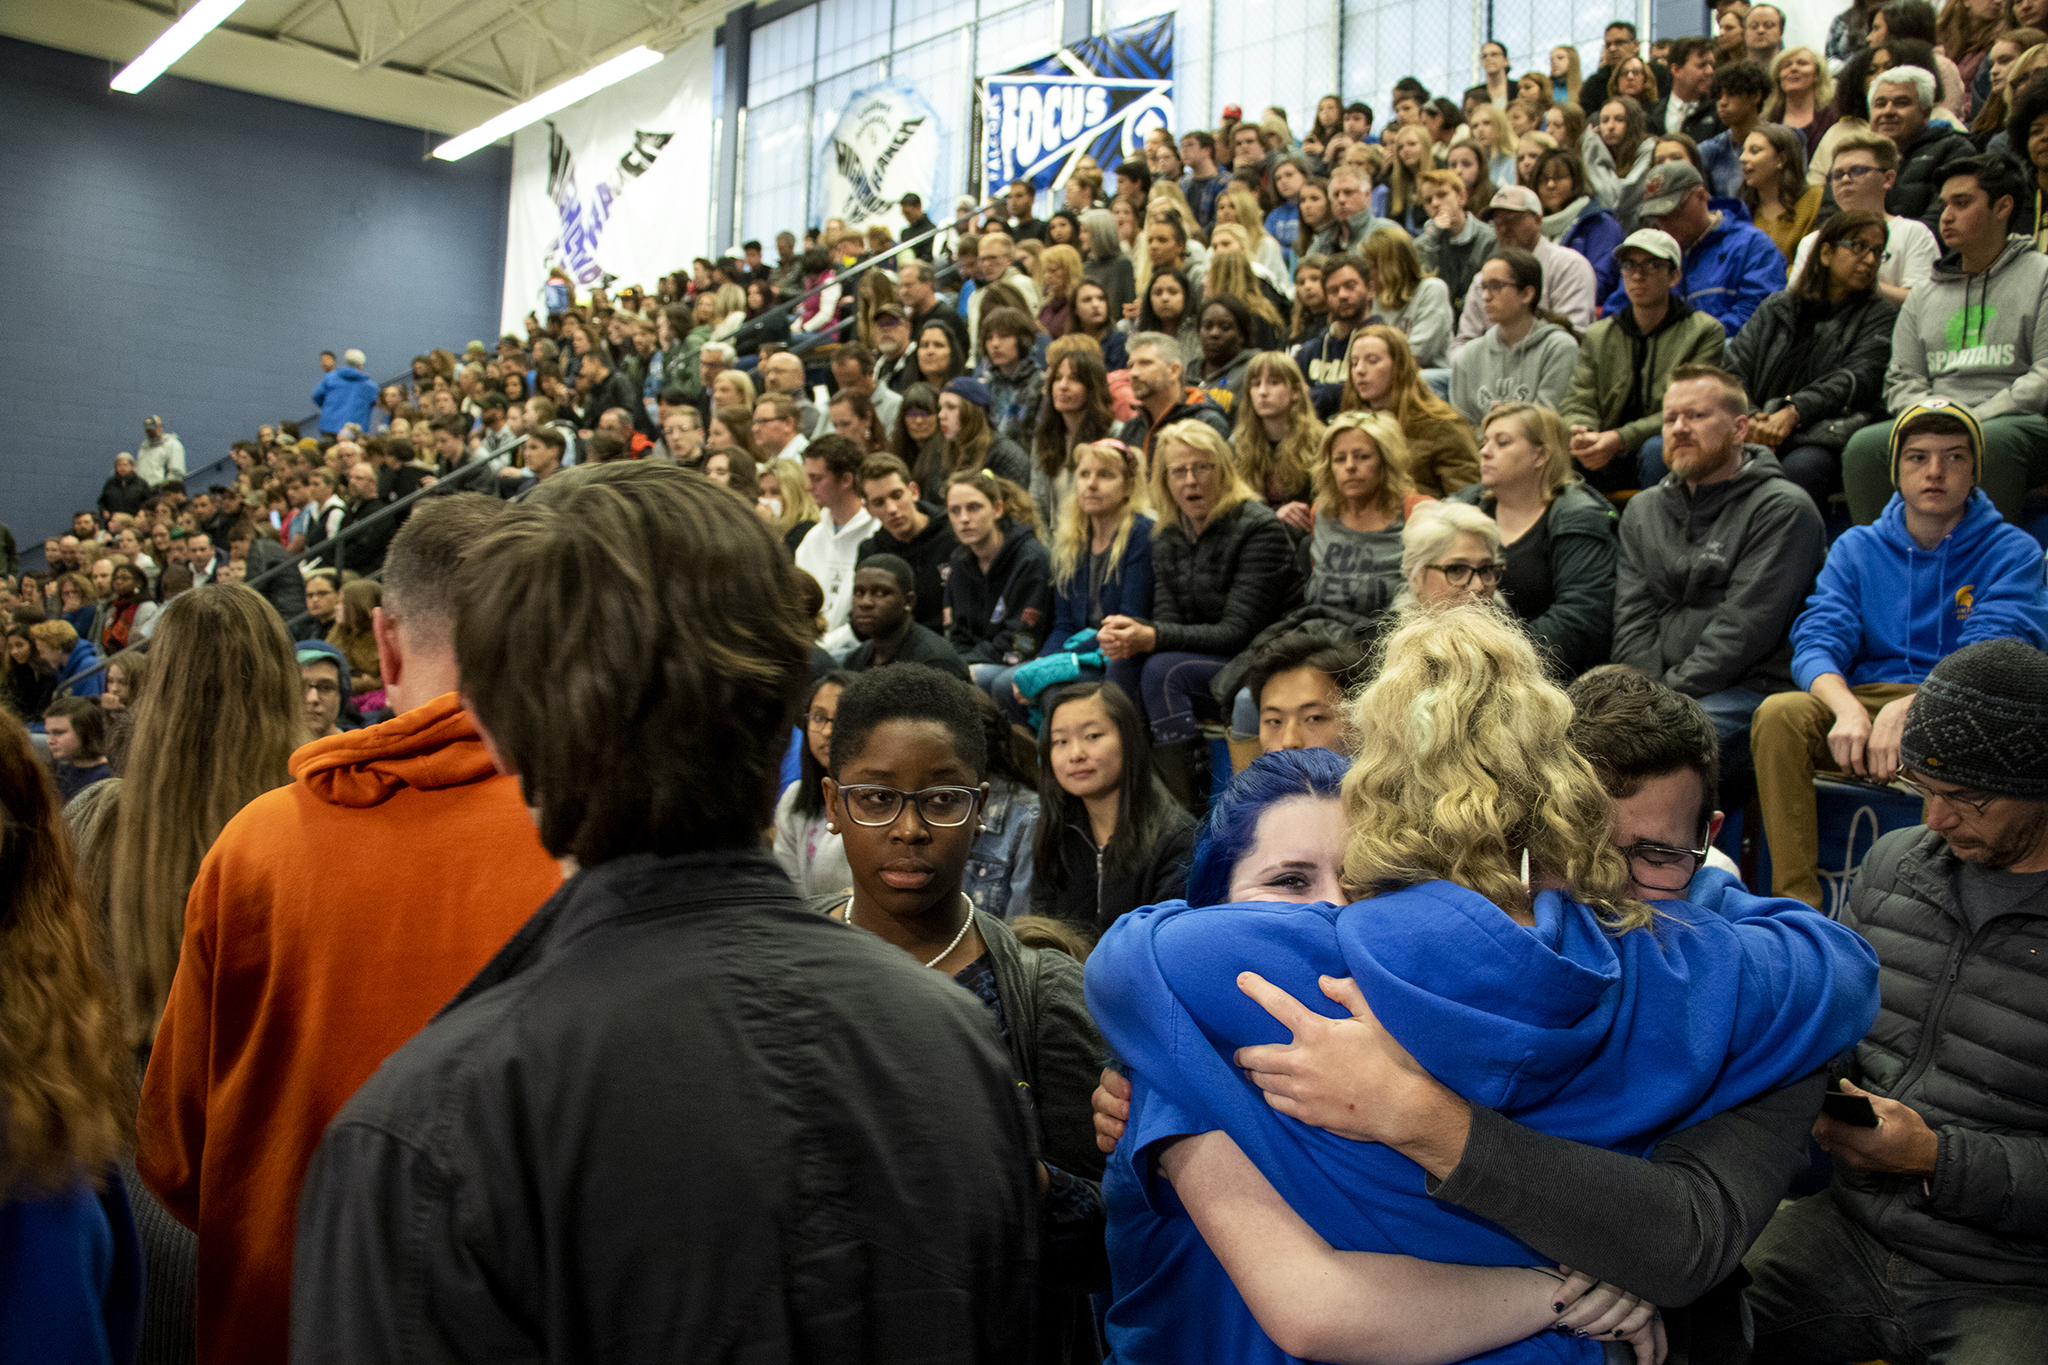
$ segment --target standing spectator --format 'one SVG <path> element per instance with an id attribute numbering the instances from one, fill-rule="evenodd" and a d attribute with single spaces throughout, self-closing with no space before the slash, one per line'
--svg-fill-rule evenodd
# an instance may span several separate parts
<path id="1" fill-rule="evenodd" d="M 138 448 L 137 473 L 153 490 L 173 479 L 181 484 L 186 475 L 185 451 L 178 436 L 164 431 L 161 418 L 151 414 L 143 423 L 144 439 Z"/>
<path id="2" fill-rule="evenodd" d="M 115 457 L 112 475 L 104 482 L 97 504 L 100 514 L 109 518 L 116 514 L 136 514 L 155 491 L 155 487 L 138 474 L 135 458 L 125 451 Z"/>
<path id="3" fill-rule="evenodd" d="M 1914 289 L 1899 313 L 1883 395 L 1889 411 L 1902 412 L 1937 395 L 1969 406 L 1983 428 L 1985 449 L 1980 484 L 2004 517 L 2017 521 L 2026 491 L 2048 479 L 2048 311 L 2048 263 L 2027 238 L 2007 235 L 2014 208 L 2025 187 L 2010 158 L 1987 156 L 1958 161 L 1941 187 L 1943 238 L 1949 249 L 1927 283 Z M 1843 452 L 1843 480 L 1853 518 L 1862 525 L 1875 520 L 1890 495 L 1886 471 L 1889 428 L 1880 422 L 1859 430 Z"/>
<path id="4" fill-rule="evenodd" d="M 351 423 L 367 428 L 378 393 L 377 384 L 364 372 L 365 356 L 360 350 L 350 349 L 344 353 L 343 362 L 337 369 L 325 374 L 313 392 L 312 400 L 319 409 L 319 430 L 323 442 L 331 443 L 339 439 L 343 428 Z"/>
<path id="5" fill-rule="evenodd" d="M 1756 714 L 1752 739 L 1775 893 L 1821 906 L 1813 775 L 1820 768 L 1883 783 L 1898 773 L 1900 737 L 1929 666 L 1975 641 L 2011 638 L 2040 649 L 2048 644 L 2048 591 L 2043 588 L 2040 546 L 2025 532 L 2004 522 L 1976 485 L 1983 449 L 1981 430 L 1966 408 L 1939 397 L 1913 409 L 1893 427 L 1891 461 L 1897 490 L 1876 526 L 1853 527 L 1834 543 L 1808 605 L 1793 625 L 1793 682 L 1802 690 L 1770 696 Z"/>
<path id="6" fill-rule="evenodd" d="M 1763 103 L 1773 92 L 1764 65 L 1744 60 L 1719 69 L 1714 76 L 1712 90 L 1723 131 L 1699 144 L 1698 152 L 1715 198 L 1735 198 L 1743 184 L 1740 154 L 1750 132 L 1760 123 Z"/>
<path id="7" fill-rule="evenodd" d="M 292 1355 L 308 1361 L 358 1360 L 422 1339 L 540 1355 L 575 1354 L 577 1342 L 628 1342 L 661 1322 L 663 1350 L 703 1359 L 745 1350 L 764 1326 L 734 1303 L 781 1303 L 773 1330 L 793 1345 L 854 1329 L 868 1354 L 1015 1359 L 1028 1328 L 1033 1192 L 1030 1140 L 1007 1061 L 977 1002 L 892 949 L 807 911 L 760 844 L 812 633 L 778 546 L 748 505 L 676 468 L 633 462 L 575 472 L 541 486 L 464 564 L 455 584 L 455 651 L 467 701 L 503 766 L 535 794 L 542 846 L 579 869 L 522 929 L 518 951 L 501 954 L 345 1104 L 307 1172 L 294 1258 Z M 651 1068 L 694 1057 L 704 1086 L 646 1085 Z M 749 1009 L 786 991 L 799 961 L 805 986 L 787 1010 Z M 581 1172 L 631 1169 L 639 1179 L 592 1185 Z M 468 1237 L 457 1209 L 485 1219 L 490 1236 Z M 633 580 L 601 569 L 616 558 L 646 568 Z M 911 1153 L 948 1151 L 937 1171 Z M 859 1273 L 829 1271 L 852 1255 Z M 542 1116 L 579 1113 L 566 1128 Z"/>
<path id="8" fill-rule="evenodd" d="M 1876 291 L 1895 309 L 1904 303 L 1910 291 L 1929 279 L 1939 249 L 1933 232 L 1920 219 L 1892 214 L 1885 207 L 1886 197 L 1895 180 L 1899 154 L 1895 143 L 1878 133 L 1858 130 L 1837 137 L 1826 181 L 1839 213 L 1873 213 L 1883 222 L 1886 235 L 1876 274 Z M 1797 282 L 1821 234 L 1811 233 L 1801 238 L 1791 262 L 1790 278 Z"/>
<path id="9" fill-rule="evenodd" d="M 87 787 L 114 775 L 106 757 L 106 714 L 97 703 L 75 696 L 58 699 L 42 714 L 59 800 L 66 803 Z"/>
<path id="10" fill-rule="evenodd" d="M 1892 140 L 1900 153 L 1895 181 L 1885 200 L 1888 212 L 1918 219 L 1941 238 L 1947 251 L 1960 249 L 1942 234 L 1944 185 L 1956 173 L 1958 164 L 1976 156 L 1976 148 L 1967 134 L 1951 125 L 1929 121 L 1935 102 L 1935 80 L 1923 67 L 1897 65 L 1875 76 L 1868 94 L 1871 130 Z"/>
<path id="11" fill-rule="evenodd" d="M 1353 334 L 1347 358 L 1347 373 L 1340 406 L 1342 411 L 1372 410 L 1391 414 L 1400 426 L 1407 446 L 1407 472 L 1419 491 L 1431 497 L 1442 497 L 1477 480 L 1477 446 L 1473 430 L 1456 408 L 1437 396 L 1423 378 L 1400 330 L 1376 323 Z"/>
<path id="12" fill-rule="evenodd" d="M 1667 161 L 1654 166 L 1646 178 L 1638 222 L 1671 235 L 1683 252 L 1683 298 L 1689 305 L 1715 317 L 1729 335 L 1738 332 L 1764 298 L 1785 287 L 1786 259 L 1773 240 L 1747 220 L 1747 211 L 1738 201 L 1711 198 L 1699 172 L 1690 162 Z M 1618 290 L 1608 296 L 1604 309 L 1611 313 L 1628 305 L 1626 291 Z"/>
<path id="13" fill-rule="evenodd" d="M 835 434 L 821 438 L 803 450 L 806 489 L 820 510 L 819 518 L 794 552 L 795 566 L 813 576 L 824 593 L 823 615 L 828 631 L 826 649 L 838 646 L 841 655 L 854 644 L 851 631 L 845 629 L 851 602 L 853 574 L 860 546 L 878 525 L 864 506 L 857 480 L 865 455 L 853 442 Z"/>
<path id="14" fill-rule="evenodd" d="M 1540 314 L 1536 305 L 1541 293 L 1541 266 L 1533 254 L 1510 248 L 1497 250 L 1485 263 L 1475 284 L 1492 325 L 1477 341 L 1462 350 L 1454 363 L 1450 383 L 1451 403 L 1475 429 L 1482 427 L 1493 408 L 1503 404 L 1532 404 L 1554 410 L 1563 399 L 1579 355 L 1578 338 L 1562 316 Z"/>
<path id="15" fill-rule="evenodd" d="M 1647 228 L 1632 233 L 1615 253 L 1627 306 L 1613 308 L 1585 334 L 1560 412 L 1569 427 L 1571 457 L 1588 484 L 1601 493 L 1655 485 L 1639 474 L 1638 454 L 1653 440 L 1661 450 L 1662 402 L 1672 372 L 1682 366 L 1713 366 L 1723 360 L 1725 334 L 1717 319 L 1688 305 L 1676 292 L 1683 279 L 1682 251 L 1669 233 Z"/>
<path id="16" fill-rule="evenodd" d="M 1538 308 L 1562 315 L 1581 331 L 1593 325 L 1599 299 L 1593 267 L 1583 256 L 1552 241 L 1543 231 L 1543 206 L 1535 190 L 1527 186 L 1515 185 L 1501 187 L 1482 215 L 1495 231 L 1497 246 L 1533 252 L 1543 269 L 1543 291 Z M 1457 329 L 1448 349 L 1453 362 L 1462 349 L 1483 334 L 1489 324 L 1480 293 L 1468 291 Z M 1618 306 L 1610 301 L 1608 311 Z"/>
<path id="17" fill-rule="evenodd" d="M 1689 364 L 1671 372 L 1663 401 L 1663 431 L 1670 476 L 1631 499 L 1620 522 L 1613 659 L 1700 701 L 1716 724 L 1726 758 L 1739 747 L 1764 696 L 1791 686 L 1790 626 L 1824 556 L 1822 518 L 1809 497 L 1784 477 L 1773 454 L 1761 446 L 1745 445 L 1749 404 L 1739 384 L 1725 370 Z"/>
<path id="18" fill-rule="evenodd" d="M 1869 1096 L 1878 1126 L 1860 1128 L 1823 1114 L 1813 1135 L 1834 1160 L 1830 1188 L 1782 1208 L 1745 1258 L 1758 1359 L 2029 1360 L 2048 1331 L 2048 1260 L 2041 1248 L 2038 1211 L 2047 1198 L 2048 1074 L 2040 1053 L 2014 1040 L 2037 1037 L 2048 1023 L 2041 983 L 2048 942 L 2043 891 L 2048 872 L 2048 774 L 2038 758 L 2048 740 L 2048 656 L 2008 639 L 1969 644 L 1933 667 L 1922 685 L 1899 743 L 1901 764 L 1926 801 L 1925 825 L 1888 833 L 1865 856 L 1840 918 L 1874 945 L 1881 970 L 1882 1006 L 1840 1084 L 1844 1093 Z"/>

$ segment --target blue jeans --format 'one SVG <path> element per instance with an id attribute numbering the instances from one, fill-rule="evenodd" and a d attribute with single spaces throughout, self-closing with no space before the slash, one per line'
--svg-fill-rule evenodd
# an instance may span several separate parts
<path id="1" fill-rule="evenodd" d="M 1714 724 L 1720 741 L 1723 772 L 1750 767 L 1748 739 L 1752 716 L 1767 694 L 1740 687 L 1733 687 L 1697 698 Z"/>
<path id="2" fill-rule="evenodd" d="M 1220 716 L 1220 710 L 1208 691 L 1210 680 L 1229 662 L 1226 658 L 1186 652 L 1169 651 L 1152 654 L 1144 663 L 1139 682 L 1138 706 L 1148 721 L 1154 743 L 1180 743 L 1198 738 L 1200 718 Z"/>
<path id="3" fill-rule="evenodd" d="M 2035 1287 L 1994 1285 L 1948 1280 L 1895 1252 L 1850 1221 L 1828 1190 L 1780 1208 L 1743 1261 L 1753 1280 L 1744 1293 L 1756 1324 L 1752 1365 L 1823 1365 L 1882 1357 L 1893 1365 L 2012 1365 L 2039 1360 L 2048 1330 L 2048 1296 Z"/>

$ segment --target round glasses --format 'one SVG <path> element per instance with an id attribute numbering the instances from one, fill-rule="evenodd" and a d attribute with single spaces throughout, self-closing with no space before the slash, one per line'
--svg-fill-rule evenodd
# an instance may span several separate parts
<path id="1" fill-rule="evenodd" d="M 861 826 L 878 827 L 890 825 L 900 816 L 906 800 L 914 802 L 920 819 L 928 826 L 936 828 L 956 828 L 972 817 L 980 797 L 979 789 L 969 787 L 934 786 L 910 794 L 884 785 L 857 784 L 840 787 L 840 794 L 849 818 Z"/>

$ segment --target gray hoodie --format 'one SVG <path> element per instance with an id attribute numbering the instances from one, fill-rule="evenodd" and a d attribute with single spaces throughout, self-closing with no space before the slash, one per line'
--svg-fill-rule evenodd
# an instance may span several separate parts
<path id="1" fill-rule="evenodd" d="M 1892 354 L 1886 377 L 1885 401 L 1894 415 L 1937 394 L 1968 405 L 1979 420 L 2048 411 L 2048 306 L 2048 258 L 2035 250 L 2031 237 L 2014 234 L 1988 270 L 1974 276 L 1961 271 L 1956 253 L 1946 254 L 1935 263 L 1929 280 L 1911 290 L 1894 327 Z"/>
<path id="2" fill-rule="evenodd" d="M 1450 401 L 1477 429 L 1494 406 L 1522 401 L 1555 410 L 1563 401 L 1579 355 L 1579 345 L 1568 330 L 1539 318 L 1520 342 L 1510 347 L 1502 341 L 1499 326 L 1490 326 L 1482 336 L 1460 350 L 1451 363 Z"/>

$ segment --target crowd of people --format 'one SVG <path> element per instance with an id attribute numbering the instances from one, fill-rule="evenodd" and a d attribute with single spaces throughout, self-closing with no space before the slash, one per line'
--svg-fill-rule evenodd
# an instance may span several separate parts
<path id="1" fill-rule="evenodd" d="M 2027 499 L 2048 477 L 2048 0 L 1857 1 L 1820 50 L 1785 47 L 1782 11 L 1723 0 L 1716 35 L 1646 43 L 1617 21 L 1591 74 L 1562 46 L 1522 76 L 1490 41 L 1461 100 L 1397 82 L 1392 119 L 1330 94 L 1298 135 L 1281 108 L 1188 132 L 934 221 L 907 195 L 904 232 L 832 220 L 638 286 L 584 293 L 560 271 L 522 332 L 425 354 L 381 385 L 361 351 L 321 352 L 311 420 L 262 424 L 214 480 L 155 415 L 35 571 L 0 565 L 8 654 L 0 685 L 0 1006 L 10 1015 L 0 1073 L 0 1353 L 49 1360 L 949 1359 L 2023 1362 L 2048 1328 L 2048 580 Z M 1910 792 L 1926 823 L 1882 838 L 1835 906 L 1824 903 L 1815 777 Z M 1722 852 L 1724 811 L 1754 800 L 1767 889 Z"/>

